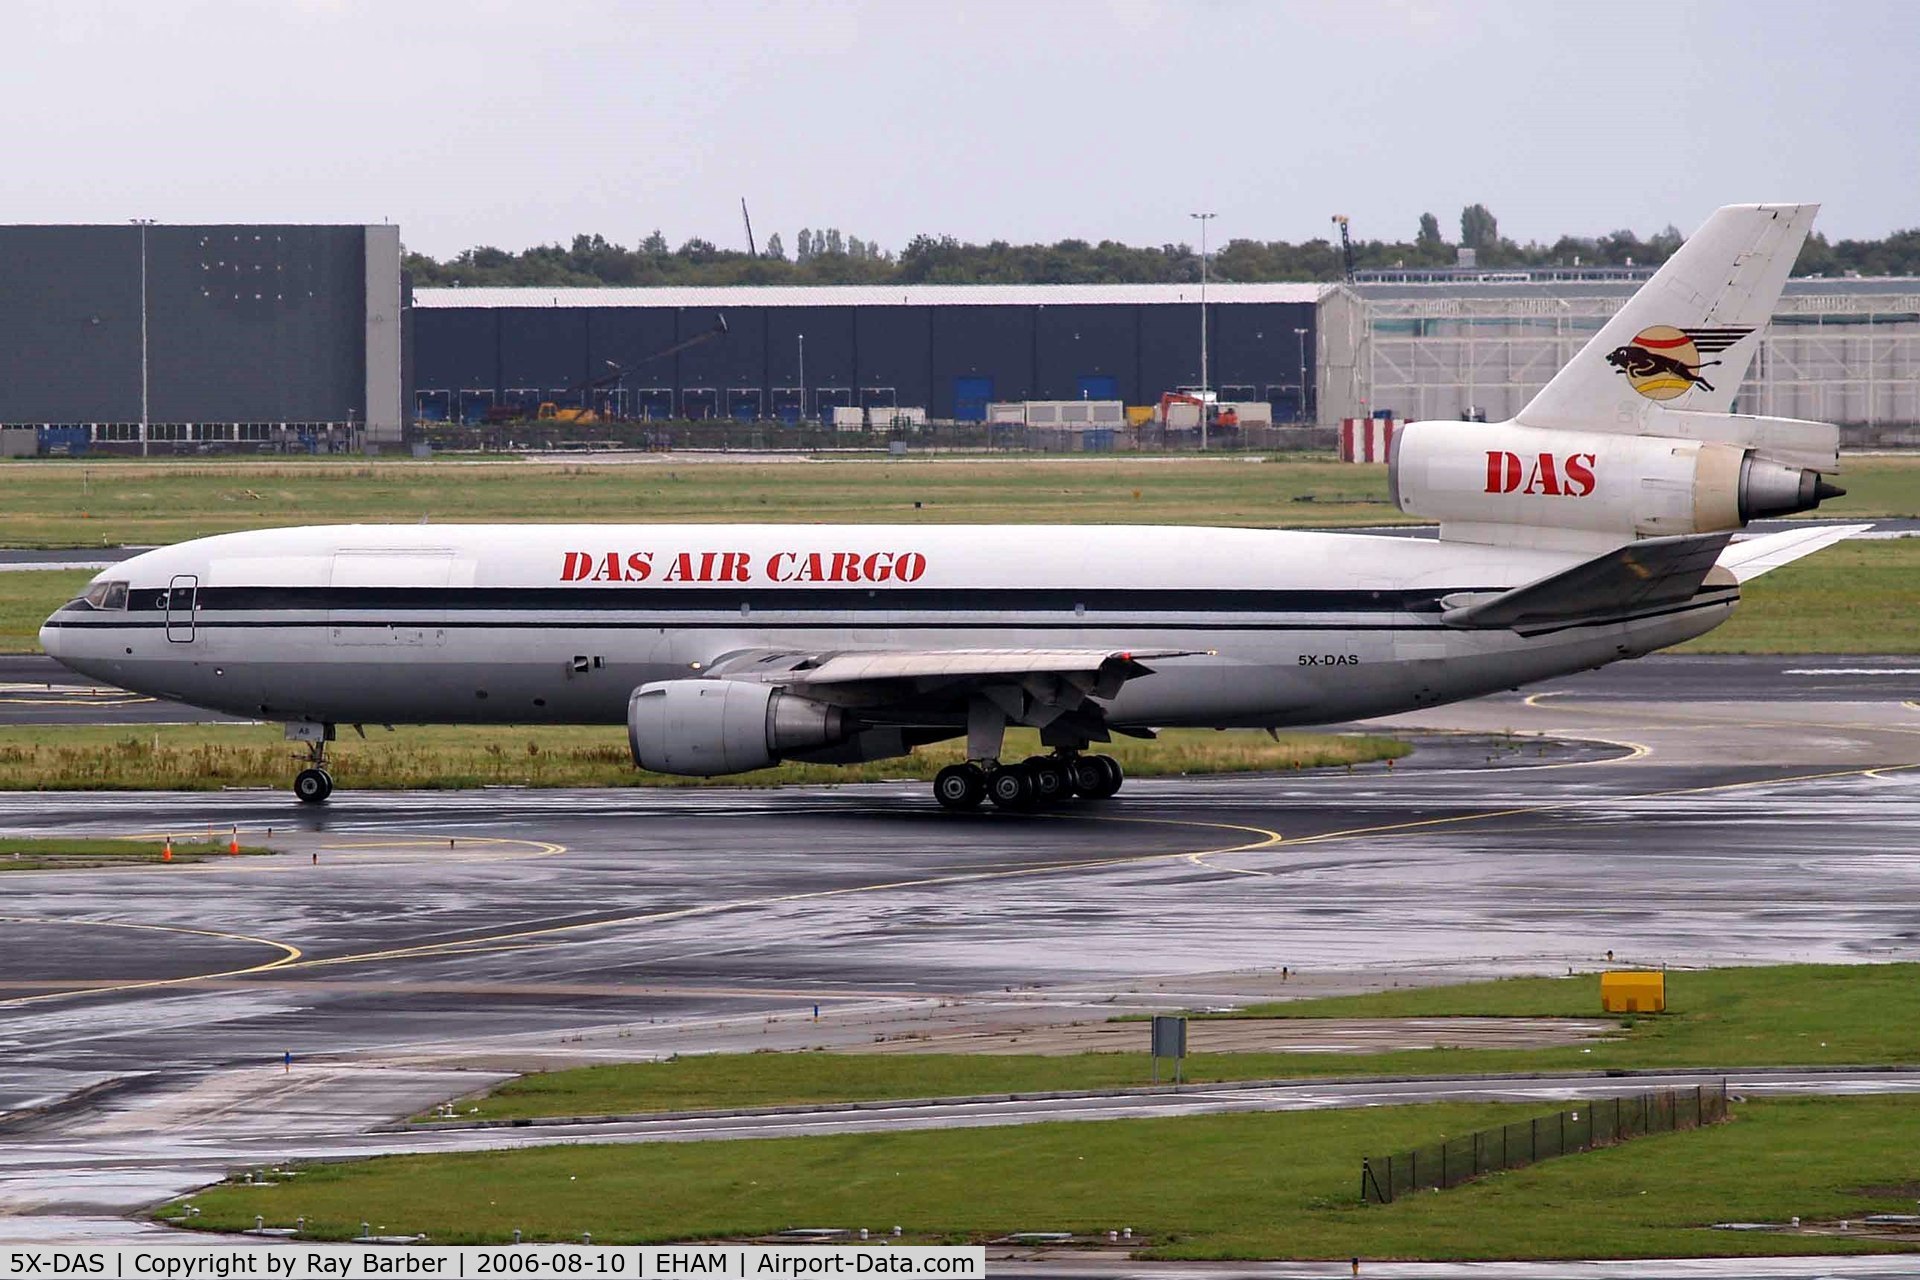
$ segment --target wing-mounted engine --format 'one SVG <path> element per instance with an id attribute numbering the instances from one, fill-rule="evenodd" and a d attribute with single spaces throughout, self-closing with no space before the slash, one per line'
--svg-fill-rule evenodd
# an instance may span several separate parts
<path id="1" fill-rule="evenodd" d="M 628 720 L 630 743 L 635 763 L 645 770 L 685 775 L 710 776 L 743 772 L 768 766 L 785 756 L 829 748 L 855 736 L 858 727 L 842 708 L 799 696 L 764 683 L 724 679 L 687 679 L 652 683 L 636 688 L 630 696 Z"/>
<path id="2" fill-rule="evenodd" d="M 1837 469 L 1837 451 L 1818 447 L 1836 432 L 1826 424 L 1735 418 L 1730 415 L 1674 414 L 1689 431 L 1704 434 L 1713 427 L 1702 419 L 1721 418 L 1720 440 L 1548 429 L 1510 422 L 1488 425 L 1441 422 L 1413 422 L 1396 433 L 1390 459 L 1390 488 L 1400 511 L 1440 521 L 1443 539 L 1514 545 L 1588 547 L 1598 542 L 1738 530 L 1752 520 L 1804 512 L 1843 492 L 1807 462 Z M 1740 436 L 1768 439 L 1773 448 L 1741 443 Z"/>
<path id="3" fill-rule="evenodd" d="M 716 657 L 703 677 L 652 683 L 635 688 L 629 699 L 628 733 L 635 763 L 651 771 L 704 776 L 750 771 L 788 758 L 824 763 L 850 763 L 901 756 L 917 745 L 990 727 L 996 751 L 999 732 L 1008 724 L 1036 727 L 1048 743 L 1107 740 L 1103 702 L 1114 697 L 1125 683 L 1153 672 L 1142 659 L 1187 656 L 1183 650 L 1009 649 L 1002 650 L 864 651 L 813 654 L 745 649 Z"/>

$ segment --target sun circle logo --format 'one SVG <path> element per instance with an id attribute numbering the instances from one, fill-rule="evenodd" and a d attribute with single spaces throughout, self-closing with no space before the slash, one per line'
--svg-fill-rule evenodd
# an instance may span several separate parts
<path id="1" fill-rule="evenodd" d="M 1632 388 L 1644 397 L 1659 401 L 1674 399 L 1702 382 L 1699 376 L 1700 356 L 1692 338 L 1682 330 L 1671 326 L 1654 325 L 1640 331 L 1629 345 L 1617 349 L 1608 359 L 1627 377 Z"/>
<path id="2" fill-rule="evenodd" d="M 1723 362 L 1702 357 L 1719 354 L 1753 331 L 1748 327 L 1719 327 L 1684 330 L 1669 325 L 1653 325 L 1643 329 L 1627 344 L 1614 348 L 1605 358 L 1640 395 L 1659 401 L 1671 400 L 1697 387 L 1712 393 L 1716 388 L 1700 371 Z"/>

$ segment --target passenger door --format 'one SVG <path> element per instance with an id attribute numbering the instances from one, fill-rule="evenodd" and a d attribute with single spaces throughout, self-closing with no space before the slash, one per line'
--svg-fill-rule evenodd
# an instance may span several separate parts
<path id="1" fill-rule="evenodd" d="M 191 643 L 195 638 L 195 611 L 197 607 L 197 575 L 176 575 L 171 579 L 166 606 L 166 633 L 168 641 L 176 643 Z"/>

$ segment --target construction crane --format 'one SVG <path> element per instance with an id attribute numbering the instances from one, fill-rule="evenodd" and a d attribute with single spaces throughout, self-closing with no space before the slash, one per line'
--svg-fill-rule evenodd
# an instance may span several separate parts
<path id="1" fill-rule="evenodd" d="M 1349 233 L 1349 218 L 1345 215 L 1332 215 L 1332 222 L 1338 226 L 1339 230 L 1344 262 L 1344 278 L 1346 283 L 1353 284 L 1355 279 L 1355 262 L 1353 249 Z"/>
<path id="2" fill-rule="evenodd" d="M 599 421 L 599 415 L 586 404 L 592 392 L 612 386 L 618 387 L 632 367 L 642 366 L 728 335 L 730 331 L 724 313 L 716 313 L 715 323 L 708 329 L 642 358 L 630 366 L 623 366 L 610 360 L 603 361 L 614 372 L 595 378 L 588 379 L 564 389 L 563 396 L 581 392 L 583 404 L 579 407 L 563 407 L 554 401 L 543 401 L 536 408 L 535 419 L 580 424 L 591 424 Z M 510 421 L 514 411 L 503 408 L 498 420 L 490 416 L 489 420 Z"/>

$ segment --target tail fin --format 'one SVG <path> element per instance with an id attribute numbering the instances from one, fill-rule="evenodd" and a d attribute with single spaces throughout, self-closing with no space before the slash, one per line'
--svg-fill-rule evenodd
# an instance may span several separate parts
<path id="1" fill-rule="evenodd" d="M 1610 432 L 1635 432 L 1654 406 L 1703 413 L 1728 413 L 1771 314 L 1820 206 L 1802 205 L 1731 205 L 1717 210 L 1597 334 L 1515 417 L 1522 425 Z"/>

